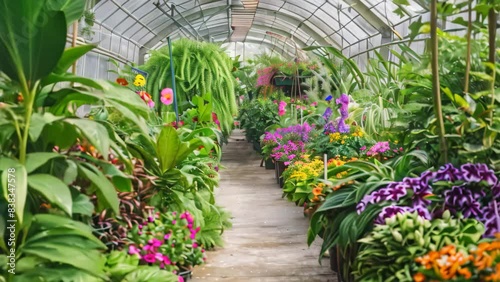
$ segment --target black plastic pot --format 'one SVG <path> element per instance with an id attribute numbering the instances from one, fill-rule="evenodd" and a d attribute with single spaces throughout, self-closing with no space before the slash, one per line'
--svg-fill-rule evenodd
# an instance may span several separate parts
<path id="1" fill-rule="evenodd" d="M 185 282 L 189 280 L 192 276 L 192 271 L 190 270 L 185 270 L 187 271 L 183 271 L 179 273 L 180 274 L 178 275 L 183 277 Z"/>
<path id="2" fill-rule="evenodd" d="M 265 160 L 265 169 L 275 169 L 275 164 L 272 159 L 269 158 Z"/>
<path id="3" fill-rule="evenodd" d="M 277 160 L 276 165 L 278 169 L 278 181 L 280 188 L 283 188 L 284 184 L 284 178 L 283 180 L 282 174 L 287 167 L 282 161 L 278 161 Z"/>
<path id="4" fill-rule="evenodd" d="M 256 141 L 253 141 L 253 149 L 259 153 L 263 152 L 262 151 L 261 147 L 260 142 Z"/>

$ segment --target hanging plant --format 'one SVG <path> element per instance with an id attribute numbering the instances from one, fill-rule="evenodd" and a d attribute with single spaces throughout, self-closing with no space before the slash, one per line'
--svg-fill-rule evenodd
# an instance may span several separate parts
<path id="1" fill-rule="evenodd" d="M 174 60 L 177 98 L 180 110 L 184 110 L 190 107 L 190 101 L 197 95 L 203 95 L 211 92 L 213 99 L 213 111 L 217 114 L 222 131 L 227 135 L 231 130 L 233 123 L 233 116 L 237 114 L 237 106 L 235 96 L 235 80 L 232 74 L 233 65 L 232 61 L 219 46 L 211 43 L 199 42 L 187 39 L 179 39 L 173 43 L 172 55 Z M 148 62 L 139 68 L 149 74 L 146 89 L 147 92 L 153 95 L 154 101 L 158 102 L 160 99 L 160 90 L 166 88 L 172 88 L 170 68 L 169 48 L 167 46 L 153 52 Z"/>

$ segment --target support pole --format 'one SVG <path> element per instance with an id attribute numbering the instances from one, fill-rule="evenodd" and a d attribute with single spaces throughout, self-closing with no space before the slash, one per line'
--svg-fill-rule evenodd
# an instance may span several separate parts
<path id="1" fill-rule="evenodd" d="M 170 36 L 168 36 L 167 39 L 169 48 L 170 64 L 171 76 L 172 88 L 174 97 L 174 101 L 173 101 L 176 118 L 176 123 L 178 126 L 179 120 L 178 108 L 177 101 L 177 95 L 175 79 L 175 74 L 174 63 L 173 59 L 172 46 Z"/>
<path id="2" fill-rule="evenodd" d="M 78 22 L 76 19 L 73 24 L 73 28 L 72 43 L 72 47 L 76 47 L 78 32 Z M 75 74 L 76 74 L 76 61 L 75 61 L 72 66 L 72 73 Z"/>

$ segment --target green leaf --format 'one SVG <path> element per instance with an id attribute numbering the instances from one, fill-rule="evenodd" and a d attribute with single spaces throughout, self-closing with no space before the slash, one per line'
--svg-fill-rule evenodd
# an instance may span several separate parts
<path id="1" fill-rule="evenodd" d="M 79 214 L 91 217 L 94 211 L 94 206 L 90 200 L 88 196 L 84 195 L 85 194 L 78 193 L 77 197 L 73 199 L 73 204 L 72 208 L 73 210 L 73 214 Z"/>
<path id="2" fill-rule="evenodd" d="M 121 282 L 178 282 L 178 276 L 168 271 L 161 270 L 156 266 L 139 266 L 136 270 L 128 274 Z"/>
<path id="3" fill-rule="evenodd" d="M 164 172 L 176 166 L 178 162 L 182 161 L 188 154 L 194 150 L 190 148 L 190 143 L 186 142 L 181 142 L 178 134 L 175 128 L 171 126 L 167 126 L 162 129 L 158 138 L 156 147 L 162 172 Z"/>
<path id="4" fill-rule="evenodd" d="M 80 58 L 98 46 L 93 44 L 91 45 L 84 45 L 68 48 L 65 50 L 57 65 L 53 71 L 56 74 L 62 74 L 66 73 L 69 68 Z"/>
<path id="5" fill-rule="evenodd" d="M 46 113 L 42 114 L 38 113 L 33 113 L 31 120 L 29 132 L 30 139 L 34 142 L 37 141 L 45 126 L 50 124 L 56 121 L 63 119 L 63 117 L 57 117 L 50 113 Z"/>
<path id="6" fill-rule="evenodd" d="M 37 242 L 24 245 L 22 251 L 26 254 L 37 256 L 52 261 L 71 265 L 77 268 L 85 270 L 95 275 L 106 277 L 103 270 L 104 266 L 104 262 L 102 254 L 98 251 L 78 248 L 55 243 L 41 242 Z"/>
<path id="7" fill-rule="evenodd" d="M 97 169 L 87 164 L 83 163 L 78 166 L 81 172 L 87 179 L 93 183 L 97 190 L 98 199 L 102 203 L 104 207 L 110 207 L 117 215 L 119 212 L 119 202 L 117 194 L 115 189 L 108 179 Z"/>
<path id="8" fill-rule="evenodd" d="M 41 166 L 48 162 L 49 160 L 60 157 L 64 157 L 64 156 L 58 153 L 52 152 L 38 152 L 36 153 L 31 153 L 27 154 L 26 165 L 26 170 L 28 174 L 34 171 Z"/>
<path id="9" fill-rule="evenodd" d="M 65 15 L 62 11 L 49 11 L 45 6 L 46 0 L 33 1 L 31 0 L 20 0 L 16 1 L 4 0 L 0 0 L 0 63 L 0 71 L 2 71 L 13 80 L 18 82 L 25 83 L 30 86 L 39 79 L 48 75 L 55 67 L 64 50 L 66 42 L 67 26 Z"/>
<path id="10" fill-rule="evenodd" d="M 83 119 L 65 119 L 64 122 L 74 125 L 79 128 L 82 133 L 88 140 L 106 160 L 108 159 L 109 150 L 110 146 L 109 134 L 105 127 L 97 122 L 91 120 Z"/>
<path id="11" fill-rule="evenodd" d="M 70 25 L 74 21 L 79 19 L 82 15 L 85 9 L 86 0 L 51 0 L 47 2 L 47 7 L 51 10 L 64 12 L 67 24 Z"/>
<path id="12" fill-rule="evenodd" d="M 25 167 L 19 164 L 9 168 L 3 171 L 2 176 L 2 181 L 3 195 L 7 202 L 14 203 L 16 216 L 19 224 L 23 223 L 24 210 L 26 202 L 27 194 L 27 173 Z M 9 212 L 9 217 L 6 219 L 12 219 Z M 15 197 L 9 197 L 9 195 L 13 195 Z"/>
<path id="13" fill-rule="evenodd" d="M 103 88 L 101 84 L 100 84 L 96 81 L 90 78 L 83 77 L 75 75 L 71 73 L 63 73 L 61 74 L 53 73 L 49 75 L 42 81 L 43 86 L 44 85 L 48 85 L 55 84 L 61 82 L 70 82 L 77 83 L 94 88 L 100 90 L 104 89 Z"/>
<path id="14" fill-rule="evenodd" d="M 50 203 L 59 207 L 70 216 L 72 215 L 72 199 L 70 190 L 66 184 L 59 179 L 51 175 L 47 174 L 36 174 L 28 176 L 28 184 L 31 188 L 35 190 L 45 197 Z"/>

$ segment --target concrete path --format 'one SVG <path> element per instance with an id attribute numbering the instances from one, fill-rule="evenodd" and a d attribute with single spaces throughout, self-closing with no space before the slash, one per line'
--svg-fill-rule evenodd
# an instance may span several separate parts
<path id="1" fill-rule="evenodd" d="M 334 274 L 329 268 L 329 259 L 324 259 L 321 266 L 318 262 L 318 255 L 320 248 L 319 240 L 309 249 L 306 242 L 306 235 L 309 221 L 304 216 L 301 208 L 286 200 L 281 198 L 281 190 L 274 178 L 274 170 L 266 170 L 259 166 L 260 158 L 252 149 L 251 144 L 245 141 L 241 131 L 235 131 L 231 137 L 228 145 L 224 146 L 222 165 L 226 168 L 221 171 L 221 183 L 217 195 L 217 203 L 231 212 L 233 217 L 233 228 L 224 233 L 225 247 L 208 252 L 207 264 L 195 267 L 192 280 L 196 282 L 207 281 L 226 281 L 235 282 L 239 281 L 258 282 L 300 281 L 309 282 L 337 282 Z"/>

